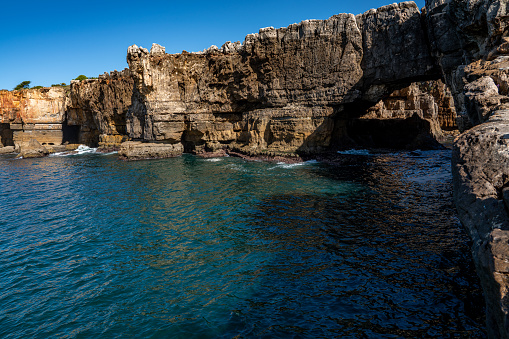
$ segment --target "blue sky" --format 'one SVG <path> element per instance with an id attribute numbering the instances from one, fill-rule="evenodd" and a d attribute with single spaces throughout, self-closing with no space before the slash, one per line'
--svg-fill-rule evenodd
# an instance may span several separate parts
<path id="1" fill-rule="evenodd" d="M 74 1 L 35 1 L 29 0 L 24 2 L 8 1 L 2 4 L 2 13 L 0 21 L 0 89 L 11 89 L 24 80 L 32 81 L 31 85 L 49 86 L 56 83 L 67 82 L 81 74 L 93 76 L 127 67 L 126 56 L 127 47 L 134 44 L 148 48 L 155 42 L 166 47 L 166 53 L 178 53 L 184 50 L 191 52 L 203 50 L 211 45 L 221 46 L 226 41 L 243 41 L 247 34 L 258 32 L 259 28 L 270 26 L 281 27 L 308 19 L 326 19 L 338 13 L 359 13 L 388 4 L 393 2 L 380 0 L 358 1 L 322 1 L 298 0 L 268 1 L 264 0 L 250 1 L 151 1 L 102 1 L 92 0 L 80 2 Z M 419 0 L 416 5 L 423 8 L 425 0 Z"/>

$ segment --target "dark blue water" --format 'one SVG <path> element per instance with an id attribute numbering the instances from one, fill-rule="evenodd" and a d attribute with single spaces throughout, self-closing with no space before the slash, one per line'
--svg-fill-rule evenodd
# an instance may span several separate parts
<path id="1" fill-rule="evenodd" d="M 244 161 L 236 158 L 201 159 L 188 155 L 173 159 L 123 163 L 114 157 L 94 154 L 27 160 L 0 157 L 0 338 L 348 338 L 485 337 L 483 301 L 471 259 L 468 239 L 455 217 L 451 193 L 450 152 L 437 150 L 416 156 L 408 153 L 347 156 L 336 166 L 319 163 L 288 165 Z"/>

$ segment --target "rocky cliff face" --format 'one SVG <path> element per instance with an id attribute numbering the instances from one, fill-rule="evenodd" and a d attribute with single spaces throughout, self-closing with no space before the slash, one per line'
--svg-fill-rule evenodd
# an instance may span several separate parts
<path id="1" fill-rule="evenodd" d="M 509 98 L 509 15 L 506 0 L 427 0 L 424 14 L 411 2 L 390 5 L 358 15 L 340 14 L 325 20 L 310 20 L 281 29 L 266 28 L 247 36 L 243 44 L 227 42 L 221 48 L 213 47 L 199 53 L 166 54 L 163 47 L 153 44 L 151 51 L 135 46 L 129 47 L 127 58 L 130 70 L 103 75 L 98 79 L 72 83 L 70 94 L 59 88 L 13 92 L 0 91 L 0 144 L 20 144 L 33 137 L 43 144 L 56 143 L 73 138 L 89 145 L 116 146 L 127 138 L 152 142 L 148 145 L 134 142 L 124 143 L 121 153 L 124 157 L 145 158 L 177 155 L 184 151 L 197 153 L 227 148 L 250 154 L 290 155 L 296 153 L 315 153 L 335 147 L 359 145 L 379 147 L 423 147 L 441 137 L 442 130 L 455 129 L 457 112 L 459 129 L 468 131 L 456 140 L 453 159 L 455 196 L 460 218 L 474 241 L 473 254 L 482 282 L 488 305 L 488 328 L 492 338 L 509 338 L 509 271 L 507 267 L 509 247 L 507 154 Z"/>
<path id="2" fill-rule="evenodd" d="M 213 47 L 201 53 L 166 54 L 161 46 L 154 44 L 151 51 L 133 46 L 129 48 L 127 59 L 135 81 L 133 104 L 127 115 L 127 128 L 129 136 L 136 139 L 174 143 L 182 142 L 188 151 L 214 150 L 226 146 L 248 152 L 310 153 L 327 149 L 332 143 L 348 139 L 345 121 L 363 113 L 362 108 L 373 105 L 396 88 L 408 86 L 415 79 L 435 78 L 439 76 L 427 47 L 419 10 L 412 1 L 383 7 L 360 15 L 342 14 L 334 16 L 327 20 L 310 20 L 281 29 L 266 28 L 255 34 L 248 35 L 243 43 L 227 43 L 220 49 Z"/>
<path id="3" fill-rule="evenodd" d="M 440 65 L 445 78 L 452 91 L 459 116 L 459 128 L 467 131 L 456 140 L 453 152 L 453 168 L 455 199 L 460 219 L 469 232 L 474 242 L 472 250 L 487 302 L 487 318 L 489 335 L 493 338 L 509 338 L 509 272 L 507 268 L 509 229 L 507 209 L 504 203 L 505 188 L 509 182 L 507 171 L 507 159 L 508 149 L 506 141 L 509 131 L 507 127 L 509 102 L 507 81 L 509 66 L 509 19 L 506 1 L 485 1 L 434 0 L 426 2 L 426 19 L 433 53 Z"/>
<path id="4" fill-rule="evenodd" d="M 112 147 L 117 146 L 126 139 L 126 114 L 131 104 L 131 98 L 133 94 L 133 80 L 128 69 L 120 72 L 105 73 L 97 79 L 90 79 L 79 81 L 71 81 L 70 102 L 67 114 L 67 124 L 71 126 L 75 126 L 79 127 L 78 138 L 80 143 L 91 145 L 105 147 Z"/>
<path id="5" fill-rule="evenodd" d="M 10 92 L 8 91 L 0 91 L 0 123 L 1 143 L 6 146 L 13 145 L 18 147 L 28 143 L 32 139 L 37 139 L 42 145 L 60 145 L 63 137 L 62 126 L 65 116 L 67 101 L 67 95 L 64 88 L 57 87 L 50 88 L 23 90 Z"/>
<path id="6" fill-rule="evenodd" d="M 432 53 L 440 65 L 443 75 L 453 94 L 455 100 L 457 111 L 461 118 L 459 127 L 464 130 L 487 120 L 486 112 L 480 116 L 472 106 L 471 100 L 473 92 L 483 91 L 483 89 L 475 89 L 476 84 L 469 85 L 484 76 L 490 76 L 498 87 L 507 94 L 507 75 L 509 44 L 507 1 L 484 0 L 474 1 L 448 0 L 427 0 L 425 14 L 429 39 L 431 43 Z M 492 105 L 501 104 L 500 100 L 493 99 Z M 486 93 L 491 96 L 496 93 Z"/>
<path id="7" fill-rule="evenodd" d="M 409 148 L 438 147 L 437 141 L 444 141 L 448 132 L 457 131 L 456 120 L 456 112 L 452 95 L 445 84 L 440 80 L 433 80 L 413 83 L 409 86 L 395 91 L 361 114 L 360 118 L 349 121 L 347 130 L 348 136 L 354 140 L 356 144 L 370 147 Z"/>

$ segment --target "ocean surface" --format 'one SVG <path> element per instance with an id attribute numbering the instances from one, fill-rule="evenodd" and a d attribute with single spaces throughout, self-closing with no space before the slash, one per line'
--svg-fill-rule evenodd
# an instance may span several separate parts
<path id="1" fill-rule="evenodd" d="M 115 154 L 101 155 L 83 147 L 77 155 L 20 160 L 10 156 L 0 156 L 0 338 L 423 338 L 486 338 L 483 299 L 470 254 L 469 240 L 455 215 L 451 190 L 450 151 L 404 152 L 397 153 L 345 152 L 336 166 L 314 161 L 294 165 L 245 161 L 234 157 L 203 159 L 188 155 L 172 159 L 132 162 L 118 161 Z"/>

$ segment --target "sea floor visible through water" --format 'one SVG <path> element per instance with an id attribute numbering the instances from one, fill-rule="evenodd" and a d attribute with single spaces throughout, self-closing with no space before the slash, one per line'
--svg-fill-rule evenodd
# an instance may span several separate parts
<path id="1" fill-rule="evenodd" d="M 190 155 L 164 160 L 122 162 L 113 154 L 103 155 L 84 148 L 76 154 L 34 159 L 16 159 L 12 156 L 0 156 L 0 338 L 349 338 L 486 338 L 483 298 L 470 254 L 470 243 L 455 214 L 452 198 L 450 150 L 411 152 L 349 152 L 338 155 L 342 160 L 333 165 L 316 161 L 293 164 L 254 162 L 230 157 L 203 159 Z"/>

